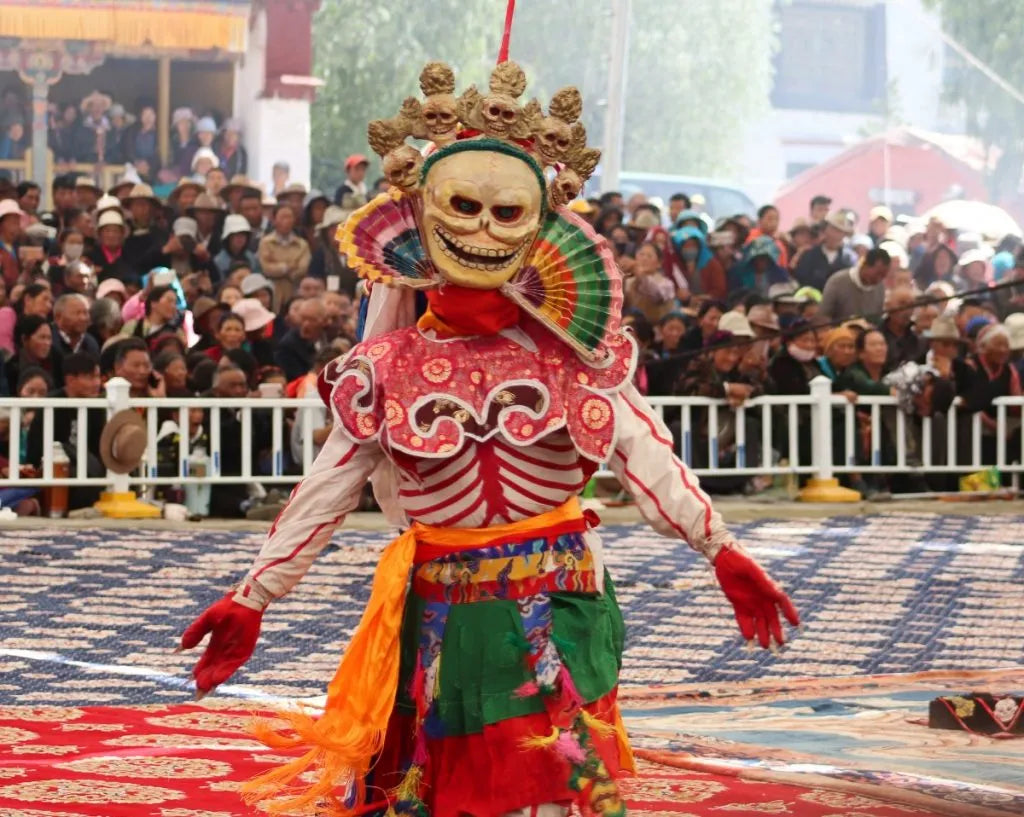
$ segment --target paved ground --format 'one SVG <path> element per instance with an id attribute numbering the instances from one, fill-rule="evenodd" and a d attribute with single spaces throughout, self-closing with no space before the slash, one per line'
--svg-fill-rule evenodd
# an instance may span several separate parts
<path id="1" fill-rule="evenodd" d="M 610 524 L 604 528 L 608 558 L 630 629 L 622 681 L 627 685 L 729 681 L 798 676 L 846 676 L 931 669 L 980 669 L 1024 665 L 1024 548 L 1020 544 L 1023 516 L 989 510 L 1014 510 L 1007 506 L 971 505 L 975 513 L 896 512 L 856 515 L 803 518 L 772 505 L 774 520 L 738 521 L 751 508 L 722 507 L 741 538 L 791 591 L 807 626 L 780 656 L 745 652 L 732 623 L 731 613 L 706 566 L 684 544 L 659 537 L 643 526 Z M 212 525 L 140 530 L 137 523 L 129 526 L 21 527 L 0 533 L 5 579 L 0 589 L 0 703 L 70 704 L 181 702 L 188 698 L 188 670 L 193 657 L 173 654 L 177 634 L 193 616 L 243 574 L 262 537 L 259 530 L 218 529 Z M 344 528 L 297 591 L 274 605 L 267 617 L 260 649 L 228 695 L 316 695 L 333 672 L 342 646 L 359 618 L 378 550 L 389 539 L 378 518 L 359 517 L 362 528 Z M 953 510 L 952 506 L 930 502 L 931 510 Z"/>

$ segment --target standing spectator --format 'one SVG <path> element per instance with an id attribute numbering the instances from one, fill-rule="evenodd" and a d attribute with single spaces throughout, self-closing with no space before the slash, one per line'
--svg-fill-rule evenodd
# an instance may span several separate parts
<path id="1" fill-rule="evenodd" d="M 170 147 L 173 165 L 176 172 L 170 174 L 176 178 L 187 174 L 182 169 L 191 167 L 191 159 L 194 152 L 193 129 L 195 118 L 193 111 L 187 107 L 180 107 L 173 111 L 171 121 L 171 130 Z"/>
<path id="2" fill-rule="evenodd" d="M 65 229 L 71 225 L 69 215 L 76 207 L 75 179 L 69 174 L 55 176 L 51 185 L 51 204 L 53 208 L 52 212 L 55 216 L 58 228 Z"/>
<path id="3" fill-rule="evenodd" d="M 338 276 L 338 291 L 347 293 L 350 297 L 354 297 L 358 279 L 358 274 L 344 263 L 339 252 L 337 233 L 337 227 L 348 218 L 349 212 L 332 204 L 324 212 L 321 222 L 316 227 L 316 242 L 313 248 L 308 274 L 326 280 L 331 276 Z"/>
<path id="4" fill-rule="evenodd" d="M 290 167 L 287 161 L 279 160 L 274 163 L 272 170 L 272 179 L 270 192 L 270 196 L 276 200 L 276 196 L 281 192 L 289 185 L 290 173 Z"/>
<path id="5" fill-rule="evenodd" d="M 90 323 L 89 300 L 81 294 L 69 293 L 60 296 L 55 302 L 53 310 L 53 346 L 56 353 L 62 358 L 75 353 L 84 352 L 98 359 L 100 350 L 96 340 L 87 333 Z"/>
<path id="6" fill-rule="evenodd" d="M 820 224 L 828 219 L 830 208 L 833 200 L 827 196 L 819 194 L 813 197 L 810 202 L 809 211 L 810 220 L 811 224 Z"/>
<path id="7" fill-rule="evenodd" d="M 662 266 L 666 276 L 672 278 L 676 286 L 676 297 L 682 302 L 688 301 L 692 293 L 706 294 L 707 288 L 704 280 L 705 271 L 713 260 L 713 253 L 707 248 L 706 238 L 702 230 L 691 226 L 675 228 L 671 234 L 671 245 L 663 248 L 659 247 L 662 257 Z M 672 249 L 678 259 L 682 280 L 679 280 L 679 274 L 672 275 L 675 270 Z"/>
<path id="8" fill-rule="evenodd" d="M 369 164 L 367 157 L 361 154 L 352 154 L 346 158 L 345 165 L 346 180 L 337 188 L 334 197 L 334 205 L 345 206 L 345 195 L 352 195 L 359 198 L 359 205 L 366 203 L 367 190 L 365 180 L 366 174 Z"/>
<path id="9" fill-rule="evenodd" d="M 317 189 L 312 189 L 305 198 L 303 206 L 301 221 L 301 233 L 311 247 L 315 244 L 317 231 L 327 208 L 331 203 L 329 198 Z"/>
<path id="10" fill-rule="evenodd" d="M 221 167 L 229 178 L 239 175 L 244 175 L 248 169 L 248 158 L 246 150 L 241 143 L 241 134 L 242 130 L 241 121 L 235 118 L 229 118 L 223 123 L 221 136 L 216 148 Z"/>
<path id="11" fill-rule="evenodd" d="M 105 158 L 105 143 L 111 128 L 110 122 L 106 115 L 112 105 L 112 100 L 108 95 L 95 91 L 82 100 L 80 107 L 84 115 L 77 128 L 73 143 L 73 155 L 77 162 L 91 163 L 102 162 Z"/>
<path id="12" fill-rule="evenodd" d="M 969 451 L 972 440 L 969 414 L 980 413 L 982 425 L 982 462 L 988 464 L 996 463 L 997 433 L 996 409 L 993 402 L 997 397 L 1019 397 L 1022 393 L 1021 378 L 1017 368 L 1010 363 L 1010 336 L 1004 324 L 993 323 L 985 327 L 977 336 L 977 352 L 967 357 L 962 380 L 956 383 L 957 393 L 962 398 L 965 411 L 961 414 L 958 439 L 960 443 L 959 462 L 970 462 Z M 1007 433 L 1012 439 L 1005 440 L 1008 452 L 1020 451 L 1019 434 L 1019 417 L 1011 417 Z"/>
<path id="13" fill-rule="evenodd" d="M 303 223 L 303 208 L 308 192 L 302 184 L 298 183 L 291 183 L 283 190 L 277 194 L 277 202 L 288 205 L 292 210 L 295 217 L 295 224 L 298 229 L 297 231 L 300 235 L 302 232 L 301 228 Z"/>
<path id="14" fill-rule="evenodd" d="M 205 193 L 205 183 L 206 177 L 210 170 L 219 167 L 219 160 L 211 147 L 201 146 L 194 152 L 191 163 L 191 179 L 202 186 Z"/>
<path id="15" fill-rule="evenodd" d="M 954 288 L 957 292 L 962 292 L 985 289 L 990 285 L 990 268 L 989 261 L 992 255 L 990 247 L 967 250 L 960 256 L 958 268 L 954 274 L 952 281 Z M 974 297 L 989 300 L 989 293 L 978 293 Z"/>
<path id="16" fill-rule="evenodd" d="M 260 242 L 263 236 L 273 229 L 273 224 L 263 215 L 262 196 L 257 189 L 247 189 L 241 193 L 238 211 L 249 223 L 251 235 L 248 249 L 257 254 Z"/>
<path id="17" fill-rule="evenodd" d="M 668 222 L 670 226 L 675 226 L 679 214 L 686 210 L 691 209 L 692 205 L 690 198 L 685 194 L 680 192 L 672 195 L 669 200 L 668 207 Z"/>
<path id="18" fill-rule="evenodd" d="M 19 160 L 24 157 L 25 147 L 25 129 L 24 124 L 18 113 L 4 119 L 2 123 L 3 132 L 0 138 L 0 160 Z"/>
<path id="19" fill-rule="evenodd" d="M 316 300 L 305 300 L 300 302 L 298 313 L 299 322 L 297 327 L 288 331 L 280 340 L 275 353 L 275 362 L 284 371 L 287 378 L 291 381 L 304 375 L 312 369 L 318 350 L 325 345 L 324 330 L 326 315 L 324 304 Z"/>
<path id="20" fill-rule="evenodd" d="M 800 285 L 822 290 L 830 277 L 835 273 L 856 266 L 856 256 L 844 243 L 847 237 L 851 235 L 853 231 L 846 214 L 837 211 L 829 214 L 825 224 L 822 243 L 806 251 L 797 266 L 794 275 Z"/>
<path id="21" fill-rule="evenodd" d="M 789 233 L 788 239 L 793 251 L 789 261 L 789 272 L 794 272 L 804 254 L 815 245 L 815 231 L 809 222 L 803 219 L 797 219 L 793 224 Z"/>
<path id="22" fill-rule="evenodd" d="M 943 282 L 951 280 L 959 259 L 955 253 L 948 245 L 940 244 L 924 254 L 914 273 L 914 280 L 920 289 L 926 289 L 936 282 Z"/>
<path id="23" fill-rule="evenodd" d="M 889 357 L 886 367 L 891 370 L 903 363 L 920 359 L 925 353 L 925 341 L 916 333 L 913 318 L 914 314 L 913 309 L 916 299 L 914 291 L 907 287 L 900 287 L 889 291 L 886 297 L 886 315 L 882 327 L 889 349 Z"/>
<path id="24" fill-rule="evenodd" d="M 74 162 L 74 141 L 78 126 L 78 106 L 71 102 L 61 105 L 58 115 L 51 114 L 48 135 L 48 145 L 53 154 L 53 160 L 58 165 L 66 165 Z"/>
<path id="25" fill-rule="evenodd" d="M 788 249 L 779 232 L 780 226 L 780 215 L 778 210 L 774 205 L 768 204 L 761 207 L 757 212 L 757 223 L 747 236 L 748 242 L 765 235 L 775 241 L 779 249 L 778 260 L 779 265 L 788 270 L 789 266 L 789 260 Z"/>
<path id="26" fill-rule="evenodd" d="M 892 210 L 883 204 L 872 208 L 869 215 L 868 234 L 874 247 L 879 247 L 886 238 L 886 236 L 894 221 Z"/>
<path id="27" fill-rule="evenodd" d="M 697 313 L 697 325 L 688 330 L 683 337 L 680 345 L 681 351 L 691 353 L 698 352 L 706 346 L 709 338 L 716 332 L 721 318 L 728 308 L 724 301 L 706 300 L 700 303 Z"/>
<path id="28" fill-rule="evenodd" d="M 16 355 L 6 363 L 6 376 L 9 383 L 17 383 L 22 372 L 32 368 L 41 368 L 54 382 L 59 382 L 61 378 L 60 360 L 53 347 L 53 334 L 47 318 L 36 315 L 28 315 L 19 319 L 15 328 Z"/>
<path id="29" fill-rule="evenodd" d="M 280 306 L 291 297 L 295 284 L 306 274 L 311 260 L 311 256 L 308 244 L 294 232 L 295 220 L 294 210 L 286 204 L 277 204 L 274 209 L 274 229 L 260 240 L 258 255 L 260 266 L 264 275 L 271 279 L 274 283 L 275 292 L 274 303 Z"/>
<path id="30" fill-rule="evenodd" d="M 122 142 L 125 161 L 133 164 L 142 178 L 151 178 L 159 165 L 157 122 L 157 115 L 154 106 L 147 102 L 140 106 L 137 121 L 126 129 Z"/>
<path id="31" fill-rule="evenodd" d="M 106 135 L 104 142 L 104 152 L 103 161 L 109 164 L 121 164 L 125 163 L 123 141 L 130 125 L 134 123 L 134 118 L 127 113 L 123 105 L 116 103 L 109 109 L 108 116 L 110 123 L 110 129 Z"/>
<path id="32" fill-rule="evenodd" d="M 681 344 L 686 330 L 685 316 L 679 312 L 669 312 L 659 323 L 659 340 L 651 344 L 649 358 L 646 366 L 647 372 L 647 393 L 653 395 L 670 395 L 676 383 L 690 362 L 690 356 L 686 354 Z"/>
<path id="33" fill-rule="evenodd" d="M 77 208 L 83 211 L 90 212 L 96 209 L 99 200 L 103 193 L 91 176 L 86 175 L 79 175 L 75 181 L 75 199 Z"/>
<path id="34" fill-rule="evenodd" d="M 624 289 L 624 300 L 626 308 L 638 308 L 651 323 L 656 323 L 673 308 L 676 297 L 675 284 L 663 273 L 661 255 L 655 244 L 645 241 L 637 250 L 633 277 L 627 279 Z"/>
<path id="35" fill-rule="evenodd" d="M 204 116 L 195 122 L 194 132 L 191 139 L 176 163 L 176 169 L 181 177 L 193 173 L 204 174 L 209 168 L 197 169 L 196 157 L 199 152 L 203 150 L 203 155 L 213 160 L 211 166 L 216 166 L 217 162 L 216 155 L 213 149 L 213 145 L 217 130 L 216 122 L 209 116 Z"/>
<path id="36" fill-rule="evenodd" d="M 235 476 L 241 475 L 241 452 L 247 441 L 242 439 L 242 427 L 235 411 L 222 409 L 219 413 L 221 449 L 221 474 Z M 249 487 L 242 483 L 218 484 L 211 487 L 210 498 L 210 514 L 217 517 L 238 518 L 245 516 L 245 504 L 249 498 Z M 214 376 L 212 392 L 214 397 L 229 399 L 247 398 L 249 390 L 245 372 L 233 364 L 217 368 Z M 253 433 L 254 439 L 260 439 Z"/>
<path id="37" fill-rule="evenodd" d="M 213 257 L 220 251 L 220 240 L 221 220 L 224 215 L 224 211 L 220 201 L 207 193 L 203 192 L 196 199 L 194 203 L 188 210 L 188 216 L 194 219 L 197 227 L 195 252 L 198 256 L 201 263 L 211 262 Z"/>
<path id="38" fill-rule="evenodd" d="M 12 290 L 19 277 L 21 270 L 21 266 L 18 256 L 18 239 L 21 234 L 21 225 L 24 214 L 14 199 L 0 200 L 0 272 L 8 292 Z"/>
<path id="39" fill-rule="evenodd" d="M 840 321 L 853 317 L 866 317 L 877 318 L 883 311 L 885 299 L 884 279 L 888 275 L 891 259 L 884 250 L 874 249 L 869 251 L 860 264 L 834 273 L 825 285 L 818 315 L 829 321 Z"/>
<path id="40" fill-rule="evenodd" d="M 713 232 L 708 236 L 708 245 L 712 252 L 712 256 L 705 267 L 701 270 L 700 279 L 696 289 L 691 286 L 692 294 L 702 294 L 714 299 L 724 301 L 727 297 L 729 276 L 736 263 L 735 238 L 733 231 L 722 230 Z"/>

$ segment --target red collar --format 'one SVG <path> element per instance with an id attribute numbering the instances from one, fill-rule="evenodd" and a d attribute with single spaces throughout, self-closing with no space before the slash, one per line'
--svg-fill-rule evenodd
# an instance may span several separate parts
<path id="1" fill-rule="evenodd" d="M 450 337 L 476 335 L 494 335 L 505 329 L 518 324 L 520 319 L 520 308 L 497 290 L 473 289 L 445 283 L 441 288 L 427 291 L 428 309 L 417 324 L 421 330 L 432 329 L 439 334 Z"/>

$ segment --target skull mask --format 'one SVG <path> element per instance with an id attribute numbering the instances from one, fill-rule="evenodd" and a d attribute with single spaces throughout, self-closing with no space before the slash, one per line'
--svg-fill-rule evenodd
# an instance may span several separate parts
<path id="1" fill-rule="evenodd" d="M 390 184 L 404 191 L 411 191 L 417 187 L 419 180 L 419 173 L 423 163 L 423 159 L 419 151 L 408 145 L 404 145 L 389 152 L 384 158 L 382 168 L 384 175 Z"/>
<path id="2" fill-rule="evenodd" d="M 522 115 L 522 111 L 514 98 L 503 94 L 492 94 L 483 98 L 480 103 L 480 113 L 485 123 L 485 130 L 489 135 L 500 138 L 508 138 L 519 122 Z"/>
<path id="3" fill-rule="evenodd" d="M 429 97 L 422 106 L 422 117 L 427 136 L 439 147 L 444 147 L 455 140 L 458 121 L 455 96 L 449 94 L 440 94 Z"/>
<path id="4" fill-rule="evenodd" d="M 523 159 L 490 150 L 463 150 L 437 159 L 428 169 L 424 182 L 422 227 L 430 259 L 444 279 L 459 286 L 481 289 L 495 289 L 519 272 L 539 225 L 542 203 L 542 188 L 535 169 Z"/>
<path id="5" fill-rule="evenodd" d="M 560 207 L 566 205 L 578 196 L 583 186 L 583 182 L 578 174 L 569 167 L 562 169 L 553 180 L 550 185 L 549 194 L 549 201 L 552 207 Z"/>
<path id="6" fill-rule="evenodd" d="M 570 126 L 566 123 L 553 117 L 545 117 L 541 122 L 537 132 L 536 147 L 545 164 L 552 165 L 563 162 L 571 144 L 571 133 Z"/>

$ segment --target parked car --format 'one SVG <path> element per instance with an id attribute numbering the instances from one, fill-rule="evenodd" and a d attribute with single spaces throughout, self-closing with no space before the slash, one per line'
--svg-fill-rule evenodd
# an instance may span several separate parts
<path id="1" fill-rule="evenodd" d="M 651 173 L 623 172 L 620 176 L 618 189 L 626 199 L 639 191 L 650 197 L 658 197 L 666 206 L 672 195 L 681 192 L 691 196 L 698 193 L 704 196 L 706 212 L 715 219 L 742 213 L 752 217 L 756 216 L 757 207 L 753 201 L 741 188 L 712 179 Z M 587 183 L 585 190 L 587 196 L 599 195 L 601 187 L 601 173 L 599 168 Z"/>

